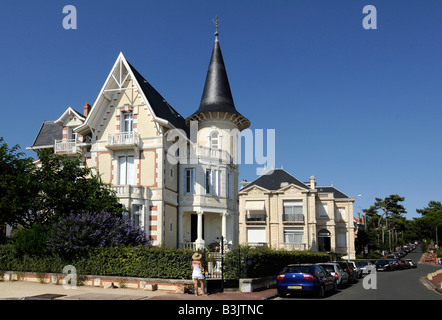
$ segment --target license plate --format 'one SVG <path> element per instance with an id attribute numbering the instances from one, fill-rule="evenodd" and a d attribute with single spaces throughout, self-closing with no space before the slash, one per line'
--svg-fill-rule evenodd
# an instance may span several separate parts
<path id="1" fill-rule="evenodd" d="M 299 286 L 288 286 L 288 289 L 302 289 L 302 286 L 298 285 Z"/>

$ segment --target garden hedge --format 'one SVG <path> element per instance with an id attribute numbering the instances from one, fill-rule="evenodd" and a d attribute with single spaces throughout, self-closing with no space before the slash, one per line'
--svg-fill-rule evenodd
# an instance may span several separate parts
<path id="1" fill-rule="evenodd" d="M 268 248 L 254 248 L 241 246 L 237 249 L 233 250 L 226 254 L 225 265 L 225 275 L 226 279 L 230 279 L 241 278 L 252 278 L 275 275 L 279 273 L 283 267 L 289 264 L 302 263 L 317 263 L 330 261 L 330 254 L 323 252 L 301 251 L 276 250 Z"/>
<path id="2" fill-rule="evenodd" d="M 91 250 L 85 255 L 75 257 L 69 261 L 57 255 L 49 254 L 36 256 L 18 255 L 12 245 L 0 245 L 0 271 L 32 272 L 41 273 L 62 273 L 63 267 L 67 265 L 74 265 L 78 275 L 101 275 L 129 277 L 176 279 L 190 279 L 192 272 L 190 265 L 194 251 L 189 249 L 169 249 L 158 247 L 122 247 L 98 248 Z M 275 275 L 287 264 L 296 263 L 315 263 L 329 261 L 329 255 L 325 253 L 305 251 L 293 251 L 262 249 L 256 249 L 245 247 L 241 247 L 226 253 L 225 258 L 225 278 L 228 279 L 247 278 Z M 203 263 L 208 259 L 206 254 Z"/>

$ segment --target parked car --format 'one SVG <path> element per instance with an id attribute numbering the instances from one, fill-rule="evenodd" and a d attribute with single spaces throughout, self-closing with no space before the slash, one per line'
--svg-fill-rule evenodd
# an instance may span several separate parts
<path id="1" fill-rule="evenodd" d="M 277 277 L 277 291 L 282 296 L 292 293 L 314 293 L 319 297 L 323 297 L 327 291 L 337 291 L 337 286 L 336 279 L 326 270 L 322 266 L 314 264 L 293 264 L 284 267 Z"/>
<path id="2" fill-rule="evenodd" d="M 342 269 L 340 265 L 337 263 L 329 262 L 331 263 L 321 263 L 317 264 L 320 265 L 334 276 L 338 287 L 343 287 L 343 285 L 349 285 L 350 282 L 348 273 Z"/>
<path id="3" fill-rule="evenodd" d="M 379 270 L 386 271 L 391 271 L 395 270 L 393 265 L 391 261 L 391 260 L 384 259 L 380 259 L 375 262 L 376 271 L 381 271 Z"/>
<path id="4" fill-rule="evenodd" d="M 401 263 L 399 259 L 391 259 L 391 261 L 396 271 L 397 270 L 403 270 L 404 268 L 404 267 Z"/>
<path id="5" fill-rule="evenodd" d="M 352 283 L 356 282 L 357 275 L 353 268 L 347 263 L 349 262 L 341 261 L 339 262 L 337 262 L 345 272 L 347 272 L 349 276 L 349 282 Z"/>
<path id="6" fill-rule="evenodd" d="M 400 259 L 399 261 L 400 263 L 403 267 L 403 269 L 410 269 L 411 267 L 409 263 L 404 260 L 406 259 Z"/>
<path id="7" fill-rule="evenodd" d="M 356 278 L 362 278 L 362 271 L 358 264 L 357 263 L 353 261 L 349 261 L 348 263 L 352 266 L 356 273 Z"/>
<path id="8" fill-rule="evenodd" d="M 373 269 L 374 269 L 374 265 L 369 261 L 358 261 L 359 266 L 362 271 L 362 274 L 370 274 Z"/>
<path id="9" fill-rule="evenodd" d="M 415 261 L 411 259 L 405 259 L 405 261 L 409 263 L 411 268 L 417 268 L 417 265 Z"/>

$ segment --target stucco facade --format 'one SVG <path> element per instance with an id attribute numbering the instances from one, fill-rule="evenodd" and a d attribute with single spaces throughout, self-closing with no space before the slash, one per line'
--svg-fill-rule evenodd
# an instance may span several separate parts
<path id="1" fill-rule="evenodd" d="M 336 252 L 346 256 L 348 252 L 348 242 L 351 258 L 355 256 L 354 239 L 353 208 L 354 200 L 333 187 L 317 187 L 315 181 L 315 177 L 311 177 L 309 182 L 304 183 L 300 181 L 281 169 L 275 169 L 264 174 L 253 182 L 243 182 L 243 187 L 239 193 L 239 243 L 254 246 L 260 246 L 264 245 L 279 249 Z"/>
<path id="2" fill-rule="evenodd" d="M 233 162 L 232 155 L 233 146 L 237 144 L 238 132 L 249 126 L 250 122 L 238 113 L 233 103 L 218 38 L 216 37 L 200 108 L 186 120 L 178 113 L 120 53 L 93 105 L 86 104 L 80 113 L 69 107 L 58 120 L 45 122 L 30 149 L 37 151 L 47 148 L 53 149 L 55 153 L 71 156 L 80 156 L 84 166 L 90 167 L 116 194 L 120 201 L 129 212 L 128 217 L 134 225 L 142 227 L 153 244 L 168 247 L 183 247 L 200 248 L 213 243 L 219 243 L 222 237 L 226 246 L 236 246 L 238 242 L 238 166 Z M 177 145 L 186 150 L 177 150 Z"/>

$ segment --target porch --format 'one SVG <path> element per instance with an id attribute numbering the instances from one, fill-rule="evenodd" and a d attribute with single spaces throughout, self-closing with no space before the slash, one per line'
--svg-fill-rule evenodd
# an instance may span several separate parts
<path id="1" fill-rule="evenodd" d="M 234 224 L 235 226 L 233 215 L 227 212 L 199 211 L 186 211 L 181 213 L 181 228 L 179 246 L 182 248 L 187 248 L 195 250 L 206 248 L 210 249 L 212 251 L 219 252 L 221 245 L 221 239 L 223 239 L 224 249 L 231 249 L 236 243 L 234 229 Z"/>

